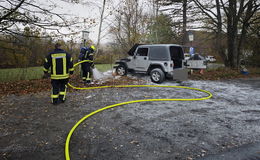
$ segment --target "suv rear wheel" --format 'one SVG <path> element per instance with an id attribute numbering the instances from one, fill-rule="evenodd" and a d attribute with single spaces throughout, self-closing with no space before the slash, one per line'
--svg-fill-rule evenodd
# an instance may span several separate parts
<path id="1" fill-rule="evenodd" d="M 126 75 L 127 74 L 127 70 L 125 66 L 126 65 L 120 65 L 116 67 L 116 74 L 122 76 Z"/>
<path id="2" fill-rule="evenodd" d="M 165 74 L 160 68 L 157 68 L 153 69 L 150 73 L 150 77 L 152 82 L 157 83 L 162 83 L 165 79 Z"/>

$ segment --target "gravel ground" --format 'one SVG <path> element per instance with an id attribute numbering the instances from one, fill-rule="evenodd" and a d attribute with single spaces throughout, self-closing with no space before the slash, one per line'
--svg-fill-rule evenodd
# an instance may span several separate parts
<path id="1" fill-rule="evenodd" d="M 181 85 L 208 90 L 213 94 L 213 98 L 208 100 L 183 102 L 178 101 L 170 102 L 145 102 L 126 105 L 102 112 L 84 121 L 74 133 L 71 139 L 70 148 L 71 160 L 175 160 L 187 160 L 198 159 L 205 160 L 260 159 L 260 78 L 240 79 L 224 81 L 188 81 L 181 84 L 168 81 L 162 85 Z M 49 92 L 44 92 L 19 96 L 13 95 L 0 98 L 0 160 L 59 160 L 64 159 L 64 146 L 67 134 L 77 121 L 93 111 L 111 104 L 140 99 L 163 98 L 191 98 L 208 96 L 204 93 L 184 89 L 168 88 L 115 88 L 111 89 L 101 89 L 70 92 L 65 104 L 54 106 L 50 104 Z"/>

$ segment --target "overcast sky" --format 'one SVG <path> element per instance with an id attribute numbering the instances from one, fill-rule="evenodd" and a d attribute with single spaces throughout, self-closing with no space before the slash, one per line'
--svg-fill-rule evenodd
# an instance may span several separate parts
<path id="1" fill-rule="evenodd" d="M 55 12 L 62 13 L 72 14 L 75 16 L 81 17 L 82 18 L 95 19 L 95 23 L 92 24 L 91 27 L 84 27 L 86 31 L 87 30 L 91 32 L 90 33 L 89 38 L 95 42 L 97 42 L 99 25 L 101 13 L 101 8 L 103 1 L 104 0 L 94 0 L 96 1 L 90 0 L 78 0 L 81 2 L 77 4 L 75 3 L 63 2 L 67 0 L 39 0 L 38 1 L 38 3 L 52 4 L 54 3 L 59 5 L 54 9 Z M 101 43 L 111 42 L 111 35 L 110 37 L 108 33 L 109 29 L 108 23 L 109 25 L 113 19 L 114 14 L 116 9 L 120 7 L 120 5 L 118 5 L 122 3 L 122 0 L 107 0 L 105 12 L 104 16 L 106 16 L 106 20 L 103 22 L 103 26 L 102 27 L 104 31 L 101 36 L 107 35 L 101 40 Z M 151 0 L 139 0 L 140 2 L 138 3 L 149 3 L 147 2 Z M 80 39 L 82 34 L 81 33 L 77 35 L 78 39 Z M 63 29 L 62 32 L 69 32 L 65 29 Z M 112 15 L 109 14 L 112 13 Z"/>
<path id="2" fill-rule="evenodd" d="M 61 0 L 46 0 L 48 4 L 55 3 L 59 5 L 54 9 L 54 12 L 61 13 L 71 14 L 77 17 L 86 18 L 95 20 L 95 23 L 92 23 L 91 27 L 83 27 L 90 32 L 89 38 L 95 42 L 97 42 L 99 24 L 101 12 L 101 8 L 103 0 L 95 0 L 94 3 L 87 3 L 81 4 L 83 3 L 77 3 L 79 4 L 65 2 Z M 113 3 L 107 3 L 105 12 L 105 16 L 107 16 L 106 20 L 103 25 L 103 29 L 106 28 L 106 31 L 101 34 L 106 34 L 109 28 L 107 24 L 113 20 L 113 15 L 109 15 L 109 14 L 112 10 L 113 13 L 113 6 L 118 6 L 119 0 L 113 0 Z M 103 44 L 104 43 L 109 42 L 110 37 L 108 36 L 102 39 Z M 68 30 L 64 29 L 61 32 L 68 33 Z M 81 33 L 76 36 L 81 38 Z M 81 0 L 81 2 L 87 2 L 87 0 Z M 40 4 L 41 3 L 43 2 L 42 0 L 38 0 Z M 79 31 L 83 29 L 78 30 Z"/>

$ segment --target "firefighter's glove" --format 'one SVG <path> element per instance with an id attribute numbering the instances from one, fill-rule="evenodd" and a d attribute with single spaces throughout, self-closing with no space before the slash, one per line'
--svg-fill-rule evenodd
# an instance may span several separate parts
<path id="1" fill-rule="evenodd" d="M 92 69 L 96 68 L 95 67 L 94 62 L 91 66 Z"/>

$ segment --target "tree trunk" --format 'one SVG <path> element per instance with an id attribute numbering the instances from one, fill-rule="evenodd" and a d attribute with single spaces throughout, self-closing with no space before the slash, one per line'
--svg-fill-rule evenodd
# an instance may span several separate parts
<path id="1" fill-rule="evenodd" d="M 243 23 L 242 32 L 239 39 L 238 45 L 238 49 L 237 64 L 241 63 L 240 62 L 240 61 L 242 53 L 243 45 L 245 41 L 247 30 L 247 29 L 249 26 L 249 24 L 245 23 L 244 25 Z"/>
<path id="2" fill-rule="evenodd" d="M 228 56 L 229 66 L 233 68 L 237 67 L 238 57 L 238 50 L 237 46 L 238 46 L 237 40 L 238 30 L 238 25 L 237 8 L 237 2 L 233 0 L 229 0 L 229 5 L 227 17 L 227 26 L 228 44 Z"/>
<path id="3" fill-rule="evenodd" d="M 223 41 L 222 26 L 222 20 L 221 9 L 219 0 L 216 0 L 217 17 L 217 25 L 216 42 L 216 49 L 218 54 L 222 59 L 226 67 L 227 65 L 228 67 L 228 59 L 225 53 L 225 49 L 222 42 Z"/>
<path id="4" fill-rule="evenodd" d="M 235 31 L 231 30 L 230 31 L 228 34 L 228 58 L 229 66 L 233 68 L 237 67 L 237 61 L 238 57 L 236 56 L 238 56 L 237 45 L 237 38 L 236 34 L 232 33 L 233 32 Z"/>
<path id="5" fill-rule="evenodd" d="M 97 48 L 97 53 L 95 54 L 98 54 L 98 51 L 100 43 L 100 39 L 102 27 L 103 20 L 105 7 L 106 3 L 106 0 L 103 0 L 103 4 L 101 13 L 100 22 L 98 35 Z"/>
<path id="6" fill-rule="evenodd" d="M 182 44 L 184 45 L 186 42 L 187 36 L 186 32 L 187 28 L 187 0 L 183 0 L 183 33 Z"/>
<path id="7" fill-rule="evenodd" d="M 252 0 L 248 2 L 246 13 L 242 23 L 242 30 L 239 38 L 238 47 L 238 59 L 237 63 L 239 64 L 240 62 L 240 58 L 242 54 L 243 45 L 245 41 L 247 32 L 247 30 L 249 27 L 250 26 L 249 21 L 250 19 L 256 11 L 253 7 L 253 2 Z"/>
<path id="8" fill-rule="evenodd" d="M 223 61 L 225 66 L 229 66 L 229 64 L 227 56 L 225 53 L 225 49 L 222 43 L 224 42 L 222 42 L 223 40 L 223 36 L 221 32 L 220 33 L 216 33 L 216 50 L 218 54 L 221 58 Z"/>

